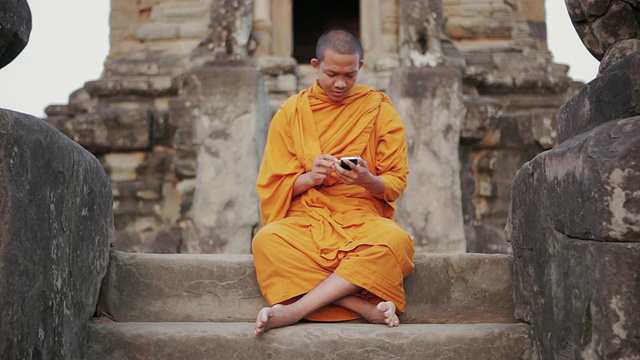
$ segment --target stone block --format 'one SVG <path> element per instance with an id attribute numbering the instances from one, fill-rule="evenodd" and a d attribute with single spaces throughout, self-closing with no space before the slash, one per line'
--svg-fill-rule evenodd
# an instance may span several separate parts
<path id="1" fill-rule="evenodd" d="M 109 270 L 101 292 L 100 309 L 118 322 L 140 321 L 149 322 L 191 322 L 195 321 L 248 322 L 254 321 L 257 313 L 266 303 L 257 284 L 252 256 L 248 254 L 183 254 L 179 255 L 153 254 L 135 254 L 113 251 L 110 257 Z M 414 271 L 404 280 L 407 299 L 406 313 L 401 316 L 401 323 L 510 323 L 515 322 L 512 291 L 513 287 L 511 268 L 512 257 L 508 255 L 460 254 L 416 254 Z"/>
<path id="2" fill-rule="evenodd" d="M 512 244 L 515 260 L 514 270 L 516 317 L 532 323 L 535 359 L 549 359 L 559 354 L 578 359 L 607 358 L 631 359 L 640 357 L 640 285 L 637 271 L 640 260 L 640 184 L 640 116 L 607 122 L 583 134 L 572 137 L 553 149 L 539 155 L 519 170 L 513 184 L 511 209 L 505 233 Z"/>
<path id="3" fill-rule="evenodd" d="M 604 73 L 587 84 L 561 108 L 558 117 L 558 139 L 561 143 L 574 136 L 590 130 L 597 126 L 612 120 L 640 115 L 640 64 L 640 50 L 611 65 Z M 606 108 L 606 112 L 599 110 Z"/>
<path id="4" fill-rule="evenodd" d="M 292 57 L 270 56 L 260 56 L 255 59 L 256 66 L 261 73 L 265 75 L 274 75 L 291 74 L 295 74 L 296 72 L 297 61 Z"/>
<path id="5" fill-rule="evenodd" d="M 215 62 L 191 71 L 181 83 L 181 92 L 185 99 L 196 99 L 192 126 L 194 147 L 197 157 L 197 164 L 182 161 L 192 159 L 193 151 L 183 148 L 178 150 L 176 164 L 178 178 L 192 176 L 191 167 L 197 165 L 197 184 L 193 200 L 193 218 L 202 252 L 207 253 L 215 252 L 248 253 L 254 227 L 259 223 L 258 200 L 255 190 L 255 183 L 266 140 L 266 135 L 269 118 L 268 97 L 261 73 L 251 66 L 245 66 L 233 61 Z"/>
<path id="6" fill-rule="evenodd" d="M 27 1 L 4 1 L 0 3 L 0 69 L 7 65 L 17 57 L 27 45 L 32 27 L 32 15 Z"/>
<path id="7" fill-rule="evenodd" d="M 102 163 L 110 177 L 111 181 L 115 182 L 132 181 L 137 180 L 137 169 L 143 162 L 147 152 L 131 152 L 129 153 L 108 153 L 101 157 Z"/>
<path id="8" fill-rule="evenodd" d="M 478 97 L 464 97 L 465 115 L 461 125 L 460 136 L 462 141 L 476 141 L 481 140 L 486 137 L 489 131 L 496 126 L 497 120 L 502 113 L 503 106 L 499 102 L 492 98 Z"/>
<path id="9" fill-rule="evenodd" d="M 96 153 L 102 153 L 115 150 L 136 150 L 147 149 L 151 146 L 150 131 L 151 120 L 149 111 L 142 110 L 103 110 L 77 116 L 70 120 L 58 121 L 54 119 L 49 119 L 50 123 L 64 134 L 90 151 Z"/>
<path id="10" fill-rule="evenodd" d="M 461 204 L 459 148 L 460 128 L 464 114 L 462 95 L 462 74 L 456 69 L 451 67 L 421 68 L 402 67 L 393 72 L 389 90 L 390 96 L 403 121 L 406 131 L 410 172 L 407 187 L 402 197 L 398 200 L 396 220 L 412 237 L 418 251 L 437 252 L 462 252 L 466 250 Z"/>
<path id="11" fill-rule="evenodd" d="M 144 42 L 146 41 L 163 40 L 170 40 L 179 38 L 179 28 L 178 24 L 156 23 L 149 23 L 141 26 L 136 30 L 135 34 L 137 39 Z"/>
<path id="12" fill-rule="evenodd" d="M 297 91 L 298 82 L 297 84 L 297 77 L 293 74 L 284 74 L 277 77 L 277 87 L 278 91 L 291 93 L 291 95 L 295 94 Z"/>
<path id="13" fill-rule="evenodd" d="M 176 91 L 171 76 L 139 76 L 113 77 L 100 80 L 85 82 L 85 88 L 88 93 L 93 96 L 134 95 L 139 95 L 153 97 L 167 95 L 175 95 Z"/>
<path id="14" fill-rule="evenodd" d="M 23 114 L 0 109 L 0 310 L 0 359 L 85 359 L 86 325 L 95 312 L 100 282 L 107 269 L 109 245 L 114 233 L 111 190 L 107 174 L 93 155 L 40 119 Z"/>
<path id="15" fill-rule="evenodd" d="M 178 32 L 180 38 L 195 38 L 199 40 L 208 34 L 209 30 L 209 23 L 205 19 L 201 21 L 192 21 L 180 24 L 179 23 L 179 28 Z"/>
<path id="16" fill-rule="evenodd" d="M 273 360 L 306 359 L 347 359 L 351 360 L 394 359 L 416 360 L 431 359 L 465 359 L 484 360 L 507 359 L 531 359 L 530 328 L 525 324 L 410 324 L 391 329 L 384 326 L 373 324 L 300 324 L 271 330 L 258 339 L 253 338 L 253 323 L 112 323 L 91 325 L 90 358 L 108 360 L 125 360 L 147 357 L 159 360 L 208 358 L 206 359 L 256 359 L 267 358 Z"/>

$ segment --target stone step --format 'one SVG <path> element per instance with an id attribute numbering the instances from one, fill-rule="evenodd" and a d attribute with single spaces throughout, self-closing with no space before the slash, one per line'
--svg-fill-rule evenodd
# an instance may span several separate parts
<path id="1" fill-rule="evenodd" d="M 256 281 L 252 255 L 206 254 L 148 254 L 111 251 L 109 269 L 102 286 L 98 309 L 117 322 L 253 322 L 259 309 L 266 305 Z M 511 272 L 512 256 L 499 254 L 416 254 L 414 261 L 416 267 L 404 282 L 407 299 L 406 313 L 401 316 L 401 322 L 405 324 L 436 323 L 440 324 L 507 323 L 514 322 L 513 287 Z"/>
<path id="2" fill-rule="evenodd" d="M 531 359 L 530 327 L 526 324 L 403 324 L 393 329 L 383 325 L 358 323 L 300 323 L 288 327 L 269 330 L 259 338 L 253 338 L 253 323 L 191 323 L 122 323 L 90 324 L 89 330 L 87 359 L 113 360 L 140 359 L 285 359 L 446 359 Z"/>

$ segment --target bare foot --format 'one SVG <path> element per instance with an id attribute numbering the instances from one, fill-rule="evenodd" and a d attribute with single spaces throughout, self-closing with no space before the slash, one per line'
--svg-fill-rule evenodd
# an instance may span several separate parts
<path id="1" fill-rule="evenodd" d="M 375 308 L 382 313 L 384 319 L 384 323 L 390 327 L 394 327 L 399 326 L 399 319 L 396 313 L 396 307 L 394 303 L 390 301 L 386 301 L 384 302 L 380 302 Z"/>
<path id="2" fill-rule="evenodd" d="M 255 325 L 254 336 L 257 337 L 268 330 L 274 328 L 286 326 L 294 323 L 300 320 L 300 318 L 293 315 L 287 306 L 276 304 L 275 306 L 262 308 L 259 312 Z"/>

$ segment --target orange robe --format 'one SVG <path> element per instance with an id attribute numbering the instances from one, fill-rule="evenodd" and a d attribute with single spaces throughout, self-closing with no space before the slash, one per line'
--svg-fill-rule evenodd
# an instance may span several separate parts
<path id="1" fill-rule="evenodd" d="M 287 100 L 272 119 L 257 184 L 263 228 L 254 237 L 252 245 L 258 281 L 264 296 L 270 304 L 287 303 L 308 292 L 334 272 L 353 284 L 365 289 L 359 294 L 372 301 L 389 300 L 394 302 L 399 313 L 404 312 L 405 302 L 403 280 L 413 268 L 413 242 L 406 232 L 392 220 L 395 213 L 395 202 L 406 188 L 408 169 L 405 133 L 399 116 L 386 95 L 365 86 L 355 85 L 345 100 L 337 104 L 332 102 L 317 82 L 310 88 Z M 293 186 L 298 176 L 311 170 L 314 159 L 325 152 L 339 158 L 346 156 L 360 156 L 367 162 L 371 173 L 381 177 L 385 183 L 385 193 L 374 195 L 360 185 L 342 184 L 334 173 L 319 186 L 314 187 L 292 199 Z M 306 318 L 321 321 L 334 321 L 358 318 L 357 314 L 336 306 L 328 306 L 311 314 Z"/>

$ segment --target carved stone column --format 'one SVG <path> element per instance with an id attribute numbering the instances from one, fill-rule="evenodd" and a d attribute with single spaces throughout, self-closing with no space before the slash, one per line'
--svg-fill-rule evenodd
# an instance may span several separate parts
<path id="1" fill-rule="evenodd" d="M 279 56 L 293 56 L 293 20 L 292 16 L 293 12 L 293 7 L 292 0 L 271 0 L 271 15 L 273 27 L 272 30 L 272 55 Z"/>
<path id="2" fill-rule="evenodd" d="M 254 229 L 259 224 L 258 199 L 255 189 L 255 182 L 266 137 L 267 126 L 270 115 L 267 92 L 262 75 L 251 62 L 246 51 L 253 19 L 253 0 L 225 1 L 215 1 L 212 10 L 212 33 L 193 53 L 193 63 L 198 65 L 179 79 L 179 90 L 180 98 L 172 103 L 171 116 L 188 118 L 181 132 L 190 133 L 193 142 L 190 151 L 197 154 L 197 168 L 192 209 L 185 216 L 191 227 L 187 246 L 188 252 L 213 253 L 249 253 Z"/>
<path id="3" fill-rule="evenodd" d="M 271 7 L 271 0 L 255 0 L 254 5 L 254 17 L 253 30 L 257 39 L 257 47 L 253 55 L 257 57 L 271 54 L 272 36 Z"/>
<path id="4" fill-rule="evenodd" d="M 439 40 L 442 13 L 440 0 L 419 1 L 415 0 L 403 0 L 401 21 L 403 50 L 402 55 L 403 66 L 393 72 L 388 92 L 403 120 L 407 133 L 409 164 L 410 170 L 407 189 L 398 203 L 398 213 L 397 220 L 413 238 L 418 251 L 437 252 L 466 252 L 466 243 L 463 224 L 461 197 L 459 151 L 459 139 L 461 123 L 464 116 L 464 108 L 462 100 L 462 74 L 457 68 L 442 65 Z"/>
<path id="5" fill-rule="evenodd" d="M 399 15 L 400 4 L 400 0 L 382 0 L 381 7 L 381 37 L 380 39 L 382 52 L 386 54 L 398 54 L 399 50 L 398 44 L 399 42 L 399 33 L 400 13 Z"/>

